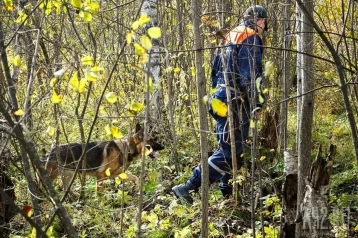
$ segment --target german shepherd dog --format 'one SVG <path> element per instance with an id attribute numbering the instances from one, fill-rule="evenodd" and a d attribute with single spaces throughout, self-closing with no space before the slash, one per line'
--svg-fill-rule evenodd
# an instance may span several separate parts
<path id="1" fill-rule="evenodd" d="M 150 135 L 149 134 L 145 146 L 143 142 L 144 136 L 144 130 L 138 123 L 136 126 L 136 133 L 132 136 L 126 139 L 103 141 L 96 141 L 88 143 L 86 148 L 85 159 L 86 163 L 84 169 L 81 162 L 79 166 L 79 173 L 85 173 L 86 176 L 95 176 L 97 179 L 97 192 L 103 191 L 102 182 L 108 178 L 112 178 L 124 172 L 129 166 L 131 162 L 141 157 L 143 147 L 150 148 L 150 153 L 148 156 L 154 159 L 157 155 L 156 151 L 164 150 L 164 146 L 156 141 L 155 134 Z M 75 170 L 77 166 L 83 150 L 84 144 L 78 143 L 71 143 L 67 144 L 61 145 L 51 150 L 43 160 L 46 169 L 49 173 L 52 181 L 60 175 L 62 179 L 65 192 L 68 189 Z M 128 179 L 138 184 L 139 179 L 135 176 L 127 173 Z M 109 172 L 110 176 L 105 175 L 109 168 Z"/>

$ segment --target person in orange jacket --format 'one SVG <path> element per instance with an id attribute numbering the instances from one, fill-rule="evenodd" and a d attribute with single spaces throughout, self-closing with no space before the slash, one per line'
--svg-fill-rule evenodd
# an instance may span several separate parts
<path id="1" fill-rule="evenodd" d="M 236 150 L 238 169 L 244 164 L 241 155 L 243 151 L 243 141 L 247 140 L 249 129 L 250 111 L 255 108 L 255 110 L 260 109 L 263 105 L 265 100 L 262 94 L 256 89 L 257 96 L 260 97 L 254 108 L 250 104 L 249 99 L 253 91 L 251 81 L 262 77 L 262 71 L 263 43 L 262 36 L 263 32 L 267 30 L 267 12 L 265 8 L 259 5 L 255 5 L 249 7 L 245 12 L 242 20 L 240 24 L 229 32 L 225 37 L 225 48 L 226 66 L 230 89 L 232 102 L 232 107 L 234 111 L 234 125 Z M 232 160 L 228 120 L 227 116 L 218 115 L 218 114 L 209 102 L 209 112 L 216 121 L 216 130 L 219 147 L 208 159 L 209 169 L 209 179 L 210 183 L 220 180 L 219 188 L 224 196 L 228 196 L 232 194 L 232 186 L 229 182 L 232 178 Z M 226 89 L 220 51 L 217 51 L 213 61 L 212 72 L 212 86 L 215 90 L 211 97 L 210 103 L 214 97 L 227 105 L 227 100 Z M 199 165 L 193 172 L 193 174 L 187 182 L 173 187 L 172 191 L 176 197 L 182 199 L 191 204 L 193 200 L 189 192 L 198 190 L 201 185 L 201 166 Z M 239 118 L 240 110 L 242 118 Z M 254 78 L 251 77 L 254 72 Z"/>

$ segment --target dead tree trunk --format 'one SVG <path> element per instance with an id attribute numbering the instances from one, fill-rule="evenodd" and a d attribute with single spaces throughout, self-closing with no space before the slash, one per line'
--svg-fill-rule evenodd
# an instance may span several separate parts
<path id="1" fill-rule="evenodd" d="M 295 238 L 295 220 L 297 208 L 297 194 L 298 172 L 298 157 L 286 151 L 284 153 L 284 162 L 285 166 L 284 170 L 285 174 L 285 181 L 283 185 L 283 193 L 282 197 L 283 207 L 283 216 L 284 220 L 283 229 L 284 234 L 281 234 L 281 237 L 290 238 Z"/>
<path id="2" fill-rule="evenodd" d="M 323 159 L 322 154 L 321 145 L 315 160 L 312 164 L 309 177 L 306 180 L 306 189 L 303 201 L 300 205 L 300 211 L 296 222 L 302 223 L 302 232 L 299 237 L 309 237 L 313 238 L 324 237 L 330 237 L 329 219 L 328 217 L 329 206 L 328 204 L 329 198 L 328 194 L 330 177 L 332 171 L 333 159 L 336 153 L 336 146 L 331 144 L 329 154 Z"/>

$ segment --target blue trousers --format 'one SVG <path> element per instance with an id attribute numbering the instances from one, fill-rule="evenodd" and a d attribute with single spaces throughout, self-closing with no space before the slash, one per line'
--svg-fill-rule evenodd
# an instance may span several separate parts
<path id="1" fill-rule="evenodd" d="M 229 130 L 228 117 L 221 117 L 211 112 L 211 114 L 216 121 L 216 132 L 219 145 L 219 149 L 214 152 L 213 155 L 208 158 L 209 170 L 209 178 L 210 184 L 220 180 L 219 188 L 224 196 L 232 194 L 232 184 L 228 181 L 232 179 L 232 160 Z M 248 100 L 243 101 L 239 100 L 237 101 L 233 101 L 234 119 L 235 144 L 236 146 L 236 154 L 238 169 L 243 165 L 243 160 L 241 157 L 243 150 L 243 141 L 247 140 L 249 129 L 249 121 L 250 109 Z M 202 169 L 200 165 L 194 171 L 192 176 L 189 180 L 195 187 L 199 188 L 201 185 L 201 177 Z M 240 112 L 242 116 L 242 120 L 240 120 Z"/>

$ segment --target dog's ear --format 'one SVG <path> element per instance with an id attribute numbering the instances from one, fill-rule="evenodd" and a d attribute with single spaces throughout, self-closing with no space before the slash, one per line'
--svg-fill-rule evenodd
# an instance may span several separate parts
<path id="1" fill-rule="evenodd" d="M 137 122 L 135 132 L 137 133 L 141 131 L 142 129 L 141 125 L 138 123 Z"/>

